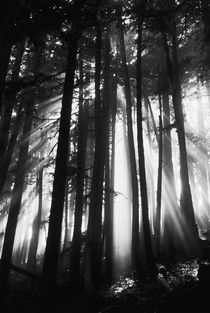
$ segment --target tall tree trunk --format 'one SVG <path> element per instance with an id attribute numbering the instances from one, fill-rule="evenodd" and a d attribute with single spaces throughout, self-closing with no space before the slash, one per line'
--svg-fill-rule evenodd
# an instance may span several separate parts
<path id="1" fill-rule="evenodd" d="M 148 97 L 144 100 L 144 104 L 146 111 L 146 116 L 147 120 L 146 121 L 148 137 L 148 147 L 149 145 L 147 152 L 145 156 L 145 165 L 148 170 L 148 178 L 147 182 L 148 192 L 148 205 L 151 209 L 151 227 L 153 236 L 152 237 L 152 245 L 155 249 L 155 243 L 156 245 L 155 239 L 156 217 L 156 202 L 155 191 L 154 170 L 153 157 L 152 138 L 151 133 L 152 135 L 152 129 L 150 125 L 150 118 L 152 119 L 153 129 L 155 132 L 155 136 L 158 144 L 158 142 L 157 129 L 155 119 L 153 122 L 152 114 L 153 116 L 153 112 L 152 110 L 150 101 Z M 141 229 L 140 238 L 144 236 L 141 235 L 142 231 L 142 224 L 140 228 Z M 149 112 L 150 110 L 150 114 L 149 116 Z"/>
<path id="2" fill-rule="evenodd" d="M 70 262 L 71 266 L 70 265 L 71 273 L 70 271 L 71 281 L 72 285 L 75 287 L 79 286 L 80 278 L 80 256 L 82 233 L 81 231 L 84 202 L 84 186 L 85 166 L 86 156 L 87 134 L 87 119 L 88 111 L 87 102 L 84 102 L 83 77 L 83 61 L 81 60 L 79 64 L 80 70 L 80 77 L 79 100 L 79 106 L 78 129 L 78 138 L 77 161 L 77 165 L 76 188 L 75 213 L 74 224 L 74 229 L 72 243 L 72 250 Z"/>
<path id="3" fill-rule="evenodd" d="M 0 115 L 1 115 L 3 99 L 4 94 L 5 84 L 8 68 L 9 66 L 10 56 L 12 45 L 10 41 L 8 40 L 7 40 L 6 36 L 8 36 L 3 29 L 4 28 L 0 25 L 0 68 Z"/>
<path id="4" fill-rule="evenodd" d="M 189 254 L 194 253 L 198 253 L 198 232 L 195 220 L 192 199 L 188 173 L 187 156 L 185 135 L 184 120 L 182 104 L 181 86 L 180 77 L 179 65 L 178 60 L 178 49 L 176 27 L 175 21 L 176 20 L 172 19 L 172 59 L 173 63 L 172 84 L 172 91 L 173 101 L 175 116 L 177 127 L 177 132 L 179 144 L 180 160 L 180 171 L 181 185 L 180 205 L 181 209 L 184 219 L 185 225 L 183 231 L 185 235 L 185 249 Z"/>
<path id="5" fill-rule="evenodd" d="M 204 37 L 206 45 L 207 59 L 208 66 L 210 69 L 210 24 L 209 20 L 210 12 L 210 1 L 208 0 L 202 0 L 200 1 L 201 5 L 202 13 L 202 17 L 204 25 Z"/>
<path id="6" fill-rule="evenodd" d="M 128 140 L 129 152 L 131 173 L 132 195 L 132 264 L 134 273 L 136 272 L 137 277 L 139 276 L 140 256 L 140 248 L 139 227 L 139 199 L 138 182 L 137 175 L 136 156 L 134 143 L 134 139 L 132 121 L 132 109 L 131 94 L 131 90 L 128 69 L 126 61 L 126 55 L 124 39 L 123 28 L 121 16 L 121 12 L 119 10 L 119 32 L 120 46 L 122 62 L 122 67 L 125 90 L 127 121 Z"/>
<path id="7" fill-rule="evenodd" d="M 76 67 L 77 53 L 77 48 L 79 36 L 77 31 L 75 28 L 69 36 L 69 49 L 67 59 L 66 77 L 65 78 L 60 119 L 59 133 L 55 169 L 53 187 L 51 208 L 50 213 L 48 234 L 45 253 L 41 283 L 40 294 L 45 306 L 46 312 L 52 310 L 54 303 L 51 298 L 54 296 L 57 272 L 58 259 L 60 247 L 61 232 L 63 213 L 63 208 L 65 191 L 68 153 L 71 112 L 72 106 L 72 102 L 74 87 L 74 76 Z"/>
<path id="8" fill-rule="evenodd" d="M 38 169 L 37 178 L 37 183 L 36 190 L 38 198 L 38 210 L 36 215 L 34 218 L 32 226 L 32 237 L 31 237 L 29 253 L 28 260 L 28 269 L 36 274 L 37 270 L 37 257 L 36 257 L 39 240 L 39 235 L 41 223 L 42 214 L 43 198 L 43 167 L 42 167 Z M 43 157 L 43 152 L 41 148 L 40 157 L 40 161 Z M 41 135 L 41 140 L 43 140 L 44 136 L 43 132 Z"/>
<path id="9" fill-rule="evenodd" d="M 107 107 L 107 122 L 105 144 L 106 151 L 105 152 L 105 202 L 104 223 L 105 245 L 106 271 L 107 279 L 111 281 L 112 277 L 112 256 L 113 250 L 112 252 L 113 232 L 113 208 L 111 203 L 112 199 L 111 194 L 112 190 L 111 189 L 111 180 L 110 147 L 110 128 L 111 124 L 110 122 L 111 104 L 116 105 L 116 84 L 112 85 L 114 80 L 112 76 L 111 78 L 110 67 L 111 58 L 110 55 L 111 54 L 110 47 L 110 40 L 108 30 L 106 36 L 105 51 L 105 55 L 104 78 L 104 83 L 103 102 Z M 113 107 L 112 109 L 113 113 L 115 110 Z"/>
<path id="10" fill-rule="evenodd" d="M 172 146 L 170 124 L 170 116 L 169 95 L 167 90 L 163 92 L 163 128 L 164 132 L 163 141 L 163 188 L 164 208 L 163 227 L 164 231 L 163 240 L 163 248 L 165 252 L 169 257 L 173 256 L 174 251 L 175 247 L 175 240 L 177 236 L 177 231 L 175 228 L 177 218 L 179 221 L 178 212 L 178 206 L 176 190 L 175 183 L 174 172 L 172 158 Z"/>
<path id="11" fill-rule="evenodd" d="M 9 167 L 11 161 L 18 135 L 19 131 L 21 127 L 23 112 L 22 103 L 20 103 L 18 107 L 18 109 L 16 117 L 14 126 L 8 145 L 5 155 L 2 161 L 2 165 L 0 165 L 0 196 L 2 193 L 3 189 L 5 185 L 7 175 Z"/>
<path id="12" fill-rule="evenodd" d="M 156 220 L 156 241 L 157 247 L 156 245 L 157 251 L 157 256 L 159 260 L 161 249 L 161 222 L 162 212 L 161 208 L 162 192 L 162 156 L 163 152 L 162 141 L 162 109 L 161 96 L 159 93 L 159 104 L 160 108 L 159 123 L 159 139 L 158 144 L 159 148 L 158 163 L 158 170 L 157 189 L 157 204 L 156 215 L 157 213 Z"/>
<path id="13" fill-rule="evenodd" d="M 197 86 L 198 91 L 198 95 L 197 102 L 198 100 L 197 119 L 197 126 L 198 130 L 199 146 L 200 150 L 199 161 L 199 169 L 200 177 L 199 179 L 201 190 L 202 207 L 199 210 L 201 214 L 202 218 L 202 223 L 205 229 L 206 227 L 207 229 L 208 221 L 208 220 L 210 216 L 209 194 L 208 177 L 208 158 L 207 139 L 206 134 L 207 136 L 206 127 L 205 129 L 204 119 L 203 104 L 201 99 L 200 92 L 199 81 L 198 84 L 198 88 Z"/>
<path id="14" fill-rule="evenodd" d="M 146 105 L 149 110 L 152 122 L 153 128 L 157 142 L 157 144 L 159 140 L 157 127 L 156 124 L 153 112 L 150 99 L 149 99 L 147 95 L 144 95 L 144 100 L 145 98 Z M 143 94 L 143 91 L 142 92 Z"/>
<path id="15" fill-rule="evenodd" d="M 34 103 L 33 98 L 25 102 L 26 106 L 25 119 L 22 138 L 21 142 L 19 155 L 14 185 L 9 212 L 6 228 L 3 248 L 1 260 L 0 277 L 1 275 L 0 286 L 0 296 L 3 304 L 4 303 L 6 294 L 6 289 L 9 276 L 11 259 L 12 255 L 13 248 L 15 235 L 18 216 L 21 206 L 22 195 L 24 186 L 25 173 L 26 169 L 25 163 L 27 159 L 28 153 L 30 135 L 32 124 L 33 117 L 32 116 Z"/>
<path id="16" fill-rule="evenodd" d="M 139 166 L 140 178 L 141 202 L 142 208 L 142 215 L 143 229 L 145 245 L 145 252 L 148 268 L 152 273 L 154 268 L 154 264 L 152 248 L 151 235 L 149 219 L 149 214 L 147 188 L 145 168 L 144 147 L 143 137 L 142 116 L 142 94 L 141 90 L 142 86 L 142 67 L 141 62 L 142 40 L 142 13 L 140 10 L 138 18 L 138 27 L 137 50 L 137 63 L 136 67 L 137 93 L 137 129 L 138 151 Z"/>
<path id="17" fill-rule="evenodd" d="M 69 210 L 70 212 L 69 205 L 69 199 L 68 192 L 69 194 L 68 186 L 68 182 L 66 183 L 65 194 L 65 222 L 64 220 L 65 226 L 64 241 L 63 245 L 63 249 L 66 249 L 68 247 L 69 237 L 69 226 L 70 228 L 69 221 Z"/>
<path id="18" fill-rule="evenodd" d="M 2 253 L 0 272 L 1 279 L 0 284 L 0 294 L 3 305 L 5 301 L 7 283 L 8 281 L 13 248 L 16 229 L 18 217 L 19 212 L 20 212 L 22 196 L 24 188 L 25 175 L 26 171 L 26 165 L 25 165 L 28 155 L 31 128 L 32 128 L 35 93 L 33 92 L 25 99 L 25 119 L 23 129 L 23 133 L 20 145 L 20 149 L 15 177 L 14 187 L 13 188 L 10 206 L 6 228 Z M 36 69 L 40 67 L 40 63 L 42 52 L 42 47 L 38 47 L 34 54 L 32 64 L 32 68 Z"/>
<path id="19" fill-rule="evenodd" d="M 0 166 L 2 166 L 3 162 L 2 162 L 4 155 L 5 155 L 8 142 L 10 125 L 11 121 L 12 112 L 14 105 L 16 101 L 16 91 L 12 90 L 9 95 L 5 97 L 3 114 L 0 125 Z M 13 70 L 11 80 L 11 82 L 16 82 L 18 78 L 19 75 L 22 58 L 24 51 L 25 41 L 24 41 L 17 45 L 17 53 Z M 1 170 L 0 168 L 0 172 L 1 174 Z"/>
<path id="20" fill-rule="evenodd" d="M 75 206 L 76 193 L 75 186 L 74 187 L 73 182 L 71 182 L 69 189 L 68 193 L 69 192 L 70 193 L 69 198 L 69 218 L 70 224 L 69 231 L 70 237 L 70 241 L 72 240 L 74 228 L 74 222 Z"/>
<path id="21" fill-rule="evenodd" d="M 94 160 L 91 189 L 89 213 L 87 236 L 86 258 L 85 271 L 85 283 L 87 291 L 94 295 L 100 278 L 101 262 L 102 232 L 102 211 L 103 189 L 104 176 L 105 154 L 105 139 L 107 123 L 107 103 L 103 102 L 101 107 L 100 83 L 101 61 L 101 29 L 100 25 L 97 25 L 97 32 L 95 56 L 95 127 L 95 147 Z"/>
<path id="22" fill-rule="evenodd" d="M 192 192 L 192 197 L 195 213 L 196 221 L 198 225 L 198 228 L 202 229 L 204 228 L 202 216 L 202 212 L 200 212 L 199 208 L 198 199 L 197 194 L 198 196 L 198 184 L 196 184 L 195 177 L 196 176 L 198 176 L 198 168 L 197 161 L 195 165 L 195 163 L 193 158 L 188 155 L 188 164 L 189 176 L 190 184 Z M 196 171 L 195 169 L 196 167 Z"/>
<path id="23" fill-rule="evenodd" d="M 207 161 L 208 167 L 207 172 L 208 170 L 207 176 L 208 174 L 208 181 L 209 195 L 210 193 L 210 157 L 208 152 L 210 151 L 208 149 L 207 151 Z M 207 80 L 206 83 L 206 87 L 208 102 L 208 114 L 210 111 L 210 80 Z"/>
<path id="24" fill-rule="evenodd" d="M 111 194 L 110 195 L 110 210 L 107 212 L 109 213 L 107 217 L 106 218 L 107 222 L 106 237 L 106 271 L 107 275 L 110 280 L 113 278 L 113 221 L 114 199 L 114 184 L 115 168 L 114 164 L 115 160 L 115 136 L 116 119 L 117 97 L 117 84 L 115 80 L 113 79 L 112 93 L 111 98 L 111 148 L 111 154 L 110 169 L 109 186 Z M 109 150 L 107 148 L 107 159 L 108 157 L 108 152 Z M 107 171 L 107 176 L 108 174 L 108 169 Z"/>

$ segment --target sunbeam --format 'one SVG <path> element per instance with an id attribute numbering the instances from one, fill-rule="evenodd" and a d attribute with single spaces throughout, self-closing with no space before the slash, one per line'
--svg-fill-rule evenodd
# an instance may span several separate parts
<path id="1" fill-rule="evenodd" d="M 124 95 L 121 88 L 118 88 L 118 100 L 120 104 L 121 112 L 120 117 L 117 122 L 116 125 L 115 170 L 115 180 L 114 189 L 117 195 L 114 200 L 114 236 L 113 240 L 114 244 L 114 270 L 116 275 L 120 275 L 129 271 L 131 264 L 131 207 L 132 203 L 131 196 L 130 168 L 129 164 L 128 145 L 126 131 L 125 104 Z"/>

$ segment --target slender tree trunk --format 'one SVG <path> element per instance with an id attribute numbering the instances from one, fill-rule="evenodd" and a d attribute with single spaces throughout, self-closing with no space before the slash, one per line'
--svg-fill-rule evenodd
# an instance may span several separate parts
<path id="1" fill-rule="evenodd" d="M 69 233 L 69 201 L 68 190 L 69 192 L 68 187 L 68 183 L 66 183 L 65 196 L 65 229 L 64 240 L 63 249 L 66 249 L 68 247 Z"/>
<path id="2" fill-rule="evenodd" d="M 159 146 L 158 165 L 158 170 L 157 189 L 157 206 L 156 213 L 157 211 L 156 222 L 156 239 L 157 247 L 156 245 L 157 251 L 157 255 L 158 259 L 160 257 L 161 245 L 161 222 L 162 212 L 161 208 L 162 192 L 162 156 L 163 152 L 162 139 L 162 112 L 161 95 L 159 95 L 159 104 L 160 108 L 159 123 L 159 140 L 158 144 Z"/>
<path id="3" fill-rule="evenodd" d="M 66 177 L 67 163 L 68 157 L 69 137 L 71 113 L 74 84 L 74 76 L 76 67 L 78 39 L 80 38 L 74 28 L 69 38 L 69 48 L 67 60 L 66 76 L 65 78 L 61 110 L 58 143 L 55 169 L 53 186 L 52 199 L 49 222 L 49 227 L 46 247 L 43 268 L 40 295 L 45 305 L 46 312 L 51 310 L 55 302 L 51 300 L 54 295 L 56 281 L 58 260 L 59 252 L 60 248 L 61 232 L 63 213 L 63 208 L 65 191 Z"/>
<path id="4" fill-rule="evenodd" d="M 7 150 L 4 158 L 2 162 L 2 166 L 0 168 L 0 196 L 2 193 L 3 189 L 5 185 L 7 175 L 9 167 L 12 157 L 17 139 L 21 126 L 23 114 L 22 104 L 20 102 L 18 109 L 14 126 L 13 131 L 11 135 Z"/>
<path id="5" fill-rule="evenodd" d="M 207 162 L 208 166 L 207 170 L 208 180 L 208 185 L 209 195 L 210 193 L 210 162 L 209 149 L 207 149 Z M 209 80 L 207 81 L 206 82 L 206 87 L 208 102 L 208 112 L 210 112 L 210 80 Z M 209 212 L 210 214 L 210 209 Z M 209 200 L 210 202 L 210 199 Z"/>
<path id="6" fill-rule="evenodd" d="M 69 229 L 70 237 L 70 241 L 72 241 L 73 234 L 74 228 L 74 221 L 75 207 L 75 203 L 76 195 L 75 186 L 73 186 L 73 183 L 71 183 L 69 189 L 69 194 L 70 192 L 69 199 L 69 217 L 70 225 Z"/>
<path id="7" fill-rule="evenodd" d="M 37 177 L 37 184 L 36 189 L 37 187 L 38 205 L 38 210 L 33 222 L 32 227 L 32 235 L 30 245 L 28 260 L 28 266 L 29 270 L 35 273 L 37 272 L 37 257 L 36 257 L 39 240 L 39 236 L 41 221 L 42 216 L 43 196 L 43 167 L 38 170 Z M 42 151 L 39 158 L 42 159 L 43 155 Z M 41 139 L 43 139 L 43 135 L 42 133 Z"/>
<path id="8" fill-rule="evenodd" d="M 106 272 L 108 279 L 112 280 L 113 276 L 113 225 L 113 221 L 114 215 L 113 217 L 114 203 L 114 187 L 115 165 L 114 167 L 115 159 L 115 136 L 116 118 L 117 96 L 117 84 L 115 80 L 113 79 L 113 83 L 111 99 L 111 116 L 112 114 L 111 121 L 111 151 L 110 172 L 109 180 L 110 196 L 110 209 L 108 212 L 108 216 L 106 217 L 108 228 L 107 226 L 106 233 Z M 107 148 L 107 159 L 108 157 L 108 152 L 109 150 Z M 107 171 L 107 176 L 108 174 L 108 169 Z"/>
<path id="9" fill-rule="evenodd" d="M 134 273 L 136 272 L 137 277 L 139 276 L 140 256 L 140 249 L 139 226 L 139 199 L 138 182 L 137 175 L 136 156 L 134 142 L 134 138 L 132 124 L 132 111 L 131 92 L 129 76 L 128 69 L 126 62 L 126 56 L 124 39 L 123 28 L 122 23 L 121 16 L 120 14 L 119 21 L 119 32 L 120 46 L 122 62 L 122 67 L 125 90 L 127 121 L 129 153 L 131 173 L 132 195 L 132 264 Z"/>
<path id="10" fill-rule="evenodd" d="M 113 98 L 113 92 L 116 99 L 116 84 L 112 85 L 113 81 L 113 77 L 111 77 L 110 68 L 111 57 L 110 56 L 110 40 L 109 35 L 107 30 L 106 38 L 105 49 L 105 56 L 104 79 L 104 83 L 103 102 L 107 107 L 107 122 L 105 144 L 106 149 L 105 154 L 105 202 L 104 223 L 105 245 L 106 271 L 107 279 L 111 281 L 112 277 L 112 257 L 113 227 L 113 208 L 111 204 L 111 174 L 110 153 L 110 125 L 111 127 L 110 120 L 111 104 L 115 105 L 117 100 Z M 116 110 L 113 107 L 112 111 Z"/>
<path id="11" fill-rule="evenodd" d="M 0 25 L 0 67 L 0 115 L 1 115 L 3 99 L 4 94 L 5 84 L 8 68 L 9 66 L 10 56 L 12 45 L 10 41 L 6 39 L 7 34 L 4 34 L 4 31 Z"/>
<path id="12" fill-rule="evenodd" d="M 17 96 L 16 92 L 12 90 L 9 95 L 5 98 L 4 105 L 5 107 L 3 111 L 4 111 L 0 125 L 0 166 L 2 166 L 3 162 L 2 162 L 4 155 L 5 155 L 9 137 L 9 132 L 11 120 L 12 112 L 14 105 L 16 101 L 16 96 Z M 16 82 L 18 78 L 20 70 L 21 63 L 24 50 L 25 41 L 22 41 L 17 47 L 17 53 L 15 62 L 12 75 L 11 82 Z M 0 168 L 0 172 L 1 174 L 1 170 Z"/>
<path id="13" fill-rule="evenodd" d="M 142 44 L 142 11 L 138 18 L 138 27 L 137 50 L 137 63 L 136 67 L 137 91 L 137 128 L 138 150 L 139 165 L 140 179 L 141 201 L 142 207 L 142 213 L 143 229 L 145 245 L 145 252 L 148 268 L 152 274 L 154 267 L 154 262 L 152 248 L 151 235 L 149 219 L 149 214 L 147 188 L 145 168 L 144 147 L 143 138 L 142 115 L 142 94 L 141 90 L 142 86 L 141 58 Z"/>
<path id="14" fill-rule="evenodd" d="M 157 142 L 157 144 L 159 140 L 157 127 L 156 124 L 153 112 L 150 100 L 149 100 L 148 96 L 144 95 L 144 96 L 146 103 L 146 104 L 149 109 L 150 114 L 152 122 L 153 128 Z"/>
<path id="15" fill-rule="evenodd" d="M 105 154 L 105 139 L 107 123 L 107 110 L 106 103 L 102 102 L 103 109 L 101 105 L 100 84 L 101 60 L 101 30 L 100 25 L 97 25 L 97 30 L 95 64 L 95 147 L 94 160 L 91 189 L 89 213 L 87 236 L 86 258 L 85 271 L 85 283 L 87 291 L 94 295 L 97 291 L 96 289 L 99 282 L 101 266 L 102 229 L 102 211 L 103 189 L 104 176 Z"/>
<path id="16" fill-rule="evenodd" d="M 19 154 L 15 179 L 11 200 L 7 223 L 6 227 L 3 247 L 1 261 L 2 259 L 0 270 L 1 281 L 0 282 L 0 294 L 3 306 L 4 305 L 6 293 L 6 289 L 9 276 L 10 268 L 15 235 L 18 217 L 20 211 L 25 179 L 26 167 L 25 163 L 26 163 L 28 155 L 31 128 L 32 128 L 35 94 L 36 93 L 32 92 L 25 101 L 25 119 L 23 129 L 23 133 L 21 141 L 20 146 Z M 40 63 L 42 52 L 42 47 L 38 47 L 38 48 L 35 52 L 32 63 L 32 68 L 36 69 L 40 67 Z M 8 146 L 8 151 L 11 157 L 11 151 L 14 147 L 14 145 Z M 15 135 L 13 138 L 11 136 L 11 141 L 15 139 Z M 18 127 L 15 130 L 16 133 Z M 13 142 L 9 142 L 12 144 Z"/>
<path id="17" fill-rule="evenodd" d="M 210 25 L 209 21 L 210 11 L 210 1 L 208 0 L 201 0 L 202 17 L 204 25 L 204 37 L 206 45 L 205 49 L 207 53 L 207 58 L 208 66 L 210 69 Z"/>
<path id="18" fill-rule="evenodd" d="M 15 235 L 18 216 L 21 206 L 22 195 L 24 186 L 25 171 L 26 171 L 25 163 L 27 159 L 28 153 L 30 135 L 32 124 L 33 117 L 32 116 L 34 103 L 33 99 L 27 101 L 26 104 L 25 122 L 24 123 L 23 134 L 21 142 L 19 155 L 14 185 L 7 223 L 4 240 L 4 242 L 1 260 L 0 277 L 1 277 L 0 284 L 0 296 L 3 304 L 4 303 L 6 294 L 6 289 L 9 276 L 12 253 L 14 242 Z"/>
<path id="19" fill-rule="evenodd" d="M 75 289 L 75 287 L 79 286 L 80 278 L 80 255 L 82 234 L 81 231 L 84 202 L 84 186 L 85 166 L 86 156 L 87 134 L 87 116 L 88 110 L 87 103 L 84 102 L 83 96 L 84 92 L 83 87 L 83 63 L 84 62 L 80 61 L 80 79 L 79 102 L 79 106 L 78 129 L 78 139 L 77 162 L 76 192 L 75 209 L 74 229 L 72 243 L 72 250 L 70 262 L 71 266 L 71 282 Z"/>
<path id="20" fill-rule="evenodd" d="M 183 230 L 185 234 L 186 243 L 185 244 L 185 248 L 188 253 L 198 253 L 198 232 L 195 220 L 189 179 L 187 160 L 187 156 L 185 136 L 184 121 L 183 111 L 182 104 L 181 87 L 179 67 L 178 58 L 178 49 L 176 29 L 176 25 L 174 20 L 172 20 L 172 58 L 173 62 L 172 85 L 172 92 L 174 109 L 177 126 L 177 132 L 179 144 L 180 160 L 180 176 L 182 185 L 180 199 L 180 205 L 184 219 L 185 225 Z"/>
<path id="21" fill-rule="evenodd" d="M 198 209 L 203 217 L 202 220 L 203 226 L 207 228 L 208 222 L 208 220 L 210 216 L 209 194 L 208 177 L 208 158 L 207 143 L 207 139 L 206 135 L 207 135 L 206 129 L 204 123 L 204 118 L 203 105 L 200 94 L 199 81 L 198 84 L 198 93 L 199 95 L 197 99 L 198 103 L 197 116 L 197 122 L 199 142 L 200 144 L 199 149 L 200 147 L 199 168 L 200 178 L 199 180 L 201 188 L 202 207 Z"/>
<path id="22" fill-rule="evenodd" d="M 195 176 L 198 176 L 198 173 L 197 164 L 194 163 L 194 159 L 192 157 L 188 156 L 188 164 L 189 176 L 190 184 L 192 192 L 192 197 L 195 213 L 196 221 L 198 225 L 198 228 L 203 229 L 204 227 L 203 222 L 202 213 L 199 209 L 198 199 L 197 194 L 198 196 L 198 185 L 197 185 L 195 180 Z M 196 171 L 195 169 L 196 167 Z M 197 179 L 199 179 L 198 177 Z"/>
<path id="23" fill-rule="evenodd" d="M 174 172 L 172 158 L 171 130 L 169 129 L 170 121 L 170 117 L 169 96 L 168 91 L 163 91 L 163 128 L 164 132 L 163 141 L 163 190 L 164 206 L 163 229 L 164 227 L 163 244 L 165 253 L 170 257 L 173 256 L 175 247 L 175 242 L 177 235 L 177 230 L 175 227 L 176 223 L 175 220 L 177 219 L 179 221 L 177 197 L 175 183 Z"/>
<path id="24" fill-rule="evenodd" d="M 153 247 L 155 248 L 155 238 L 156 218 L 156 203 L 155 192 L 154 171 L 154 166 L 152 161 L 151 163 L 153 156 L 152 141 L 151 132 L 152 134 L 152 129 L 151 129 L 149 117 L 152 119 L 153 129 L 155 132 L 155 136 L 158 144 L 157 129 L 155 119 L 154 122 L 152 116 L 153 112 L 151 107 L 151 103 L 147 97 L 145 102 L 144 100 L 144 105 L 146 110 L 147 122 L 146 121 L 147 127 L 147 128 L 149 148 L 146 155 L 145 160 L 146 165 L 145 165 L 148 170 L 148 179 L 147 183 L 148 189 L 148 206 L 151 208 L 152 226 L 153 233 L 152 242 Z M 150 117 L 149 115 L 149 110 L 150 111 Z"/>
<path id="25" fill-rule="evenodd" d="M 113 213 L 111 203 L 111 191 L 110 170 L 110 157 L 109 148 L 109 144 L 110 143 L 106 144 L 106 150 L 105 171 L 105 214 L 104 223 L 105 243 L 105 250 L 106 266 L 106 270 L 107 280 L 111 281 L 112 277 L 112 250 L 113 230 Z M 107 135 L 107 141 L 109 141 L 109 132 Z"/>

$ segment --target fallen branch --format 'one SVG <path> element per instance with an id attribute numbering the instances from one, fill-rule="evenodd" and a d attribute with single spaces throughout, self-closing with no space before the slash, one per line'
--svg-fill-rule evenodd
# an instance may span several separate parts
<path id="1" fill-rule="evenodd" d="M 38 277 L 40 276 L 34 274 L 27 271 L 12 264 L 10 264 L 10 266 L 11 270 L 15 270 L 14 271 L 19 273 L 31 279 L 39 282 L 41 281 L 41 277 Z"/>

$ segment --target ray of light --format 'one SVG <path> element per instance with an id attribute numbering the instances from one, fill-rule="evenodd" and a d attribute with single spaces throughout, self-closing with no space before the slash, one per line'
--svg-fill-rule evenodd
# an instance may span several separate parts
<path id="1" fill-rule="evenodd" d="M 131 190 L 130 171 L 128 153 L 126 130 L 125 117 L 125 110 L 122 117 L 123 118 L 118 120 L 116 127 L 115 168 L 115 180 L 114 189 L 117 194 L 114 201 L 114 239 L 113 237 L 114 245 L 114 268 L 115 274 L 119 275 L 130 270 L 131 262 L 131 207 L 132 203 L 131 198 Z M 125 106 L 124 97 L 123 99 L 122 89 L 118 89 L 118 99 L 120 96 L 121 104 Z M 124 111 L 126 107 L 122 107 Z"/>

